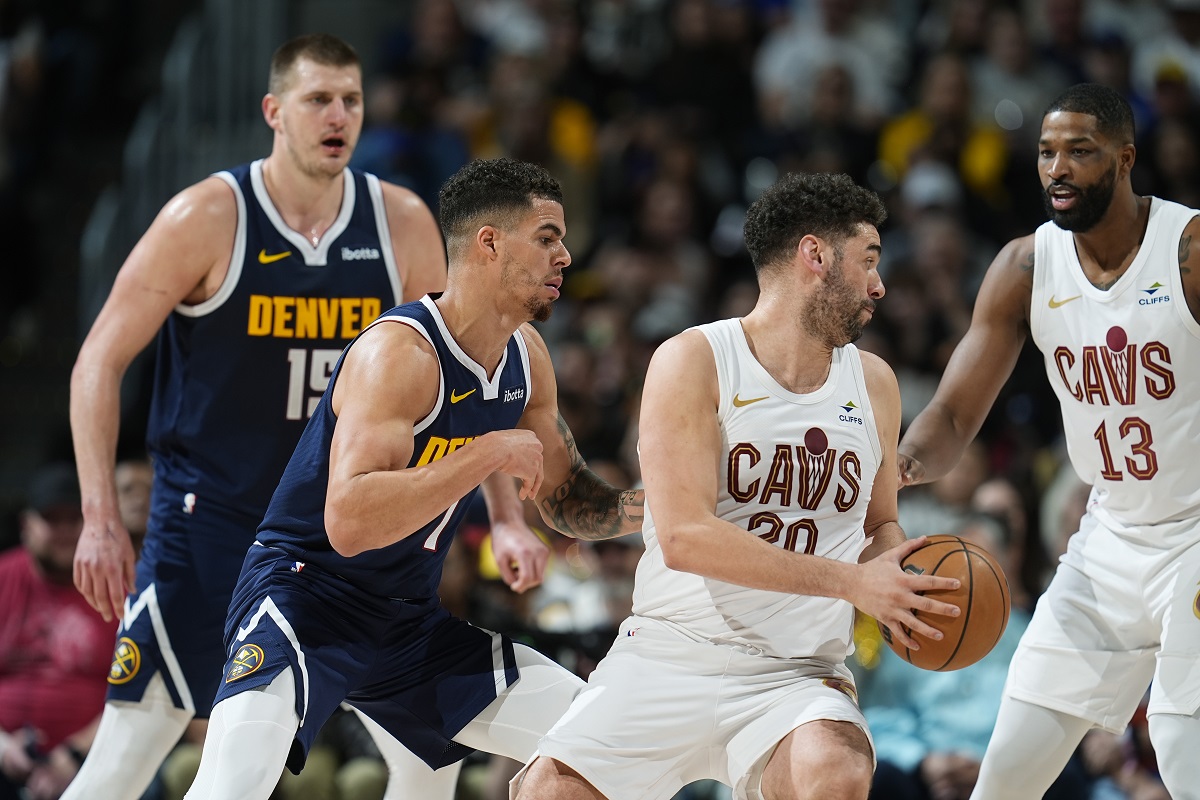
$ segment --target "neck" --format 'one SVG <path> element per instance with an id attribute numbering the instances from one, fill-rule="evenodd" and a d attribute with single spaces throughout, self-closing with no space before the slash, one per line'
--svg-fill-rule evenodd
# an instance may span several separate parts
<path id="1" fill-rule="evenodd" d="M 337 217 L 340 210 L 344 191 L 344 172 L 331 176 L 306 174 L 286 163 L 281 155 L 273 154 L 263 162 L 263 181 L 272 202 L 288 227 L 303 235 L 315 245 Z"/>
<path id="2" fill-rule="evenodd" d="M 809 393 L 821 387 L 828 377 L 832 362 L 832 350 L 828 345 L 813 338 L 799 322 L 799 318 L 791 304 L 762 296 L 753 311 L 741 320 L 741 324 L 751 350 L 757 360 L 780 385 L 789 391 L 799 394 Z"/>
<path id="3" fill-rule="evenodd" d="M 496 296 L 497 289 L 482 282 L 476 282 L 464 287 L 451 280 L 446 290 L 435 302 L 450 332 L 458 344 L 472 359 L 485 368 L 490 375 L 498 365 L 509 339 L 526 319 L 513 317 L 502 313 L 497 302 L 491 299 Z"/>
<path id="4" fill-rule="evenodd" d="M 1151 200 L 1129 192 L 1115 194 L 1112 204 L 1102 220 L 1089 231 L 1073 234 L 1076 248 L 1081 257 L 1081 263 L 1094 265 L 1103 276 L 1123 273 L 1138 251 L 1147 227 Z"/>

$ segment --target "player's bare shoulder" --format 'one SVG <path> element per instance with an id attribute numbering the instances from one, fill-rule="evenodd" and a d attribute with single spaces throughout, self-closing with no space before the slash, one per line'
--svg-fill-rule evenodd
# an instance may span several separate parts
<path id="1" fill-rule="evenodd" d="M 1028 322 L 1034 283 L 1034 270 L 1040 266 L 1035 263 L 1035 236 L 1031 234 L 1010 241 L 1000 250 L 989 267 L 976 302 L 976 316 L 983 315 L 994 323 L 1005 319 L 1015 324 Z"/>
<path id="2" fill-rule="evenodd" d="M 885 419 L 893 421 L 898 424 L 901 406 L 901 399 L 899 385 L 894 370 L 884 359 L 877 355 L 860 349 L 859 353 L 868 395 L 876 415 L 877 422 L 882 423 Z"/>
<path id="3" fill-rule="evenodd" d="M 441 370 L 437 352 L 423 334 L 399 318 L 383 317 L 367 328 L 351 345 L 345 355 L 332 400 L 333 412 L 340 415 L 343 402 L 348 391 L 389 398 L 411 409 L 414 420 L 431 410 L 437 401 Z"/>

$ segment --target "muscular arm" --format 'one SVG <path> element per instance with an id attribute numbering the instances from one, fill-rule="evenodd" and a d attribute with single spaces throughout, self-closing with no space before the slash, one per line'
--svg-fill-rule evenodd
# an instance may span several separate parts
<path id="1" fill-rule="evenodd" d="M 403 303 L 416 300 L 431 292 L 440 292 L 445 289 L 447 268 L 444 246 L 439 228 L 430 210 L 420 198 L 410 190 L 384 182 L 382 186 L 392 246 L 403 287 Z"/>
<path id="2" fill-rule="evenodd" d="M 860 558 L 860 563 L 870 560 L 904 543 L 908 537 L 898 524 L 898 476 L 889 466 L 895 462 L 901 417 L 901 403 L 899 389 L 893 371 L 883 360 L 872 354 L 861 352 L 864 375 L 872 407 L 881 450 L 881 468 L 876 473 L 864 525 L 869 544 Z"/>
<path id="3" fill-rule="evenodd" d="M 1186 227 L 1179 243 L 1178 253 L 1180 274 L 1188 307 L 1194 319 L 1200 322 L 1200 216 L 1192 219 Z"/>
<path id="4" fill-rule="evenodd" d="M 916 594 L 936 587 L 927 577 L 906 575 L 897 564 L 920 540 L 889 550 L 889 556 L 858 565 L 785 550 L 716 515 L 723 449 L 717 416 L 718 390 L 713 353 L 702 333 L 690 330 L 664 343 L 655 354 L 647 371 L 640 421 L 640 449 L 647 499 L 654 509 L 657 536 L 667 567 L 757 589 L 844 599 L 892 627 L 892 621 L 933 636 L 933 629 L 915 618 L 911 609 L 926 609 L 933 613 L 950 613 L 950 606 Z M 887 496 L 872 501 L 871 531 L 882 542 L 896 537 L 894 487 L 889 508 Z M 880 402 L 890 412 L 892 405 Z"/>
<path id="5" fill-rule="evenodd" d="M 408 325 L 385 321 L 366 331 L 347 353 L 332 396 L 333 409 L 338 418 L 330 449 L 329 478 L 325 523 L 332 547 L 344 557 L 383 547 L 415 533 L 498 470 L 510 472 L 535 485 L 540 475 L 540 445 L 525 431 L 497 431 L 486 434 L 442 458 L 425 465 L 408 468 L 414 448 L 414 424 L 433 409 L 440 380 L 440 367 L 431 345 Z"/>
<path id="6" fill-rule="evenodd" d="M 640 531 L 643 517 L 643 494 L 642 490 L 617 489 L 603 480 L 588 468 L 567 425 L 558 411 L 556 382 L 548 351 L 541 338 L 531 326 L 526 325 L 521 329 L 529 346 L 532 381 L 531 397 L 518 427 L 534 432 L 543 446 L 543 465 L 545 478 L 536 497 L 538 509 L 546 523 L 565 535 L 578 539 L 597 540 L 610 538 Z"/>
<path id="7" fill-rule="evenodd" d="M 183 191 L 164 207 L 122 266 L 107 300 L 81 347 L 70 380 L 70 420 L 81 490 L 84 525 L 75 557 L 75 583 L 82 595 L 108 620 L 120 615 L 126 589 L 132 588 L 134 557 L 128 533 L 120 522 L 114 478 L 116 441 L 118 437 L 121 381 L 132 359 L 147 346 L 176 304 L 200 302 L 213 294 L 226 274 L 237 218 L 232 190 L 218 178 L 210 178 Z"/>
<path id="8" fill-rule="evenodd" d="M 1033 283 L 1033 235 L 1010 242 L 998 255 L 989 268 L 979 293 L 969 330 L 955 349 L 932 401 L 913 421 L 900 444 L 898 457 L 900 480 L 903 485 L 933 481 L 943 476 L 958 462 L 967 446 L 977 434 L 1001 389 L 1014 367 L 1028 332 L 1028 317 Z"/>

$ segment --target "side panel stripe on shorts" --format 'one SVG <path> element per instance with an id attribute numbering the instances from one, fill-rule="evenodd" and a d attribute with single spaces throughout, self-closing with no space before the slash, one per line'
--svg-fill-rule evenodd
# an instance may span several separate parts
<path id="1" fill-rule="evenodd" d="M 301 674 L 302 692 L 302 711 L 300 715 L 300 728 L 304 725 L 309 702 L 309 680 L 305 660 L 305 654 L 301 648 L 297 637 L 291 625 L 269 596 L 262 601 L 260 606 L 246 626 L 239 628 L 235 643 L 230 652 L 230 656 L 237 647 L 236 643 L 243 642 L 258 624 L 264 615 L 269 615 L 288 639 L 297 656 L 297 663 Z"/>
<path id="2" fill-rule="evenodd" d="M 492 648 L 493 666 L 496 690 L 497 697 L 508 688 L 508 683 L 504 658 L 503 645 L 503 638 L 498 634 L 492 632 Z"/>
<path id="3" fill-rule="evenodd" d="M 156 586 L 153 582 L 139 594 L 137 602 L 132 605 L 126 597 L 122 626 L 126 630 L 139 617 L 143 610 L 149 613 L 158 647 L 166 667 L 170 674 L 185 710 L 193 714 L 196 710 L 185 676 L 172 647 L 157 599 Z"/>

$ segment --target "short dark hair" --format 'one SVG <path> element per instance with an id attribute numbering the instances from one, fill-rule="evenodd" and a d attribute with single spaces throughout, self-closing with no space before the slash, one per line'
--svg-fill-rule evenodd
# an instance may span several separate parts
<path id="1" fill-rule="evenodd" d="M 1133 144 L 1135 137 L 1135 124 L 1130 104 L 1118 91 L 1106 86 L 1090 83 L 1081 83 L 1064 90 L 1046 109 L 1042 118 L 1057 111 L 1086 114 L 1096 119 L 1098 131 L 1107 138 L 1116 140 L 1123 144 Z"/>
<path id="2" fill-rule="evenodd" d="M 319 33 L 299 36 L 287 41 L 276 49 L 271 60 L 268 84 L 268 93 L 278 95 L 287 89 L 288 78 L 297 61 L 304 58 L 321 65 L 337 67 L 356 66 L 361 69 L 361 61 L 355 49 L 343 40 L 329 34 Z"/>
<path id="3" fill-rule="evenodd" d="M 768 189 L 748 209 L 744 226 L 744 240 L 757 272 L 789 258 L 805 235 L 812 235 L 831 241 L 836 253 L 840 253 L 842 243 L 856 235 L 861 224 L 869 224 L 878 228 L 887 217 L 886 207 L 875 192 L 859 186 L 846 174 L 808 173 L 789 173 Z"/>
<path id="4" fill-rule="evenodd" d="M 454 239 L 473 234 L 481 225 L 490 224 L 505 228 L 510 227 L 518 215 L 531 209 L 535 198 L 549 200 L 562 204 L 563 198 L 560 184 L 542 167 L 508 158 L 489 160 L 475 160 L 460 168 L 443 186 L 439 194 L 439 225 L 448 244 Z"/>

